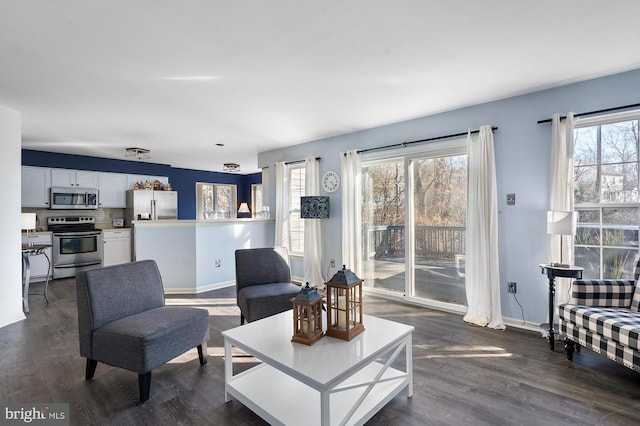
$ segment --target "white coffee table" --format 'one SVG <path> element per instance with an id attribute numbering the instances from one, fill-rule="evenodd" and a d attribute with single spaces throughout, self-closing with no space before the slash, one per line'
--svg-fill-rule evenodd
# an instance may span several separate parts
<path id="1" fill-rule="evenodd" d="M 293 331 L 292 311 L 282 313 L 223 332 L 225 348 L 225 401 L 235 398 L 271 424 L 282 425 L 322 425 L 363 424 L 406 387 L 407 397 L 413 396 L 412 355 L 412 333 L 415 327 L 367 315 L 363 315 L 365 331 L 349 342 L 329 337 L 325 337 L 311 346 L 290 342 Z M 233 345 L 263 362 L 234 376 L 232 351 Z M 404 350 L 406 358 L 404 371 L 389 367 Z"/>

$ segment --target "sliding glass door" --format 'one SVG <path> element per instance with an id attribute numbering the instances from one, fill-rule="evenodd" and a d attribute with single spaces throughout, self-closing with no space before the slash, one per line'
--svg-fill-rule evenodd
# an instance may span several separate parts
<path id="1" fill-rule="evenodd" d="M 362 168 L 363 182 L 362 224 L 363 228 L 363 267 L 366 278 L 365 282 L 372 288 L 404 294 L 405 290 L 405 171 L 404 160 L 391 159 L 378 162 L 371 162 Z"/>
<path id="2" fill-rule="evenodd" d="M 466 252 L 467 176 L 466 140 L 458 140 L 427 146 L 421 150 L 399 156 L 390 156 L 386 158 L 363 159 L 362 173 L 363 179 L 362 212 L 363 258 L 365 286 L 376 291 L 442 304 L 466 305 L 466 295 L 464 287 Z"/>
<path id="3" fill-rule="evenodd" d="M 466 295 L 464 285 L 466 249 L 467 167 L 467 156 L 465 154 L 408 160 L 411 173 L 412 200 L 411 235 L 413 241 L 412 263 L 409 267 L 413 274 L 408 294 L 413 297 L 447 303 L 466 305 Z"/>

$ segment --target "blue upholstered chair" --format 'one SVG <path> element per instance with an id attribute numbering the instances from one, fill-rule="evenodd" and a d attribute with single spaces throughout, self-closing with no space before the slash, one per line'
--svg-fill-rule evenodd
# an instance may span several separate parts
<path id="1" fill-rule="evenodd" d="M 292 308 L 291 299 L 299 293 L 300 287 L 291 282 L 291 276 L 288 251 L 285 247 L 241 249 L 235 251 L 236 273 L 236 287 L 237 303 L 241 312 L 241 324 L 258 320 L 288 310 Z"/>
<path id="2" fill-rule="evenodd" d="M 125 369 L 138 373 L 140 401 L 144 403 L 149 397 L 152 370 L 192 348 L 197 346 L 201 365 L 207 364 L 206 346 L 209 335 L 209 316 L 207 310 L 187 307 L 166 307 L 164 301 L 164 291 L 161 277 L 155 261 L 149 260 L 141 261 L 82 272 L 76 277 L 80 355 L 87 358 L 85 379 L 92 379 L 98 362 Z"/>

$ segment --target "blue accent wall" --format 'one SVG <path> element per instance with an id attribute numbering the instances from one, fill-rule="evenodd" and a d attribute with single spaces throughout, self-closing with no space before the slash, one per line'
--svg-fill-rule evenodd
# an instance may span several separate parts
<path id="1" fill-rule="evenodd" d="M 233 184 L 237 186 L 238 203 L 245 202 L 251 205 L 251 184 L 261 183 L 262 177 L 261 173 L 245 175 L 177 168 L 164 164 L 103 158 L 23 149 L 22 154 L 22 165 L 95 171 L 160 176 L 167 176 L 173 189 L 178 191 L 178 219 L 196 219 L 196 182 Z"/>

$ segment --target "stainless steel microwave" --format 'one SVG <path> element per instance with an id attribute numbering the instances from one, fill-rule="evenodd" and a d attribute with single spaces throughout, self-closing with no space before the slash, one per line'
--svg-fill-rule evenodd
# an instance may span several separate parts
<path id="1" fill-rule="evenodd" d="M 98 209 L 98 190 L 93 188 L 77 188 L 55 187 L 50 187 L 50 209 Z"/>

